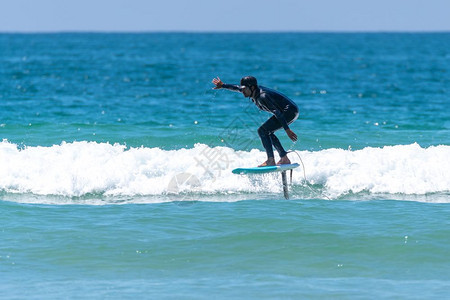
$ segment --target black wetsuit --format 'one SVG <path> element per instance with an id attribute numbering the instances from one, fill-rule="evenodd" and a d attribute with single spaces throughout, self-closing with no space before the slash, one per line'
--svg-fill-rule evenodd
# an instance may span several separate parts
<path id="1" fill-rule="evenodd" d="M 261 110 L 269 112 L 274 115 L 258 128 L 258 132 L 268 157 L 274 157 L 273 148 L 274 146 L 281 157 L 284 157 L 287 153 L 282 146 L 279 140 L 275 135 L 274 132 L 282 128 L 286 130 L 290 128 L 287 126 L 297 119 L 299 113 L 297 105 L 294 102 L 284 95 L 278 92 L 268 88 L 260 86 L 259 85 L 250 98 L 255 105 Z M 242 88 L 239 85 L 223 84 L 222 88 L 228 89 L 234 91 L 242 92 Z"/>

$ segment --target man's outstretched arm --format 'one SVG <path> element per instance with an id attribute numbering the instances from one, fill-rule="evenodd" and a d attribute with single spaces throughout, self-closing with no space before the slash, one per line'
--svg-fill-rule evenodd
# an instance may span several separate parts
<path id="1" fill-rule="evenodd" d="M 221 81 L 219 77 L 212 79 L 212 83 L 215 84 L 214 90 L 215 89 L 222 89 L 222 88 L 238 92 L 242 92 L 241 87 L 237 85 L 226 84 Z"/>

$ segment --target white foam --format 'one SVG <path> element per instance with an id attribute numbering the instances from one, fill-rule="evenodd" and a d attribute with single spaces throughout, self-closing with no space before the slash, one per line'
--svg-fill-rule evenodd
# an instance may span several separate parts
<path id="1" fill-rule="evenodd" d="M 0 191 L 11 193 L 79 197 L 91 194 L 105 196 L 161 196 L 173 194 L 193 194 L 223 195 L 250 193 L 281 193 L 280 177 L 276 175 L 252 176 L 242 176 L 231 174 L 232 169 L 244 166 L 254 166 L 265 160 L 265 153 L 259 150 L 238 151 L 225 147 L 212 148 L 203 144 L 197 144 L 192 149 L 164 150 L 157 148 L 131 148 L 118 144 L 87 142 L 64 143 L 48 147 L 26 147 L 22 149 L 17 145 L 4 140 L 0 145 Z M 305 165 L 308 183 L 321 185 L 328 196 L 334 198 L 351 193 L 367 192 L 374 194 L 388 194 L 423 195 L 433 193 L 446 193 L 450 191 L 450 146 L 441 145 L 423 148 L 416 144 L 355 150 L 331 149 L 313 152 L 307 151 L 299 151 Z M 298 171 L 294 173 L 294 185 L 303 186 L 303 172 Z M 294 154 L 289 155 L 293 162 L 298 160 Z"/>

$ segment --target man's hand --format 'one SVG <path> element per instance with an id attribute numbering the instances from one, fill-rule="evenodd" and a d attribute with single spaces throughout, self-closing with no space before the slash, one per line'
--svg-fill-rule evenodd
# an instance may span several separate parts
<path id="1" fill-rule="evenodd" d="M 291 129 L 287 129 L 286 132 L 290 139 L 294 142 L 296 142 L 298 138 L 297 136 Z"/>
<path id="2" fill-rule="evenodd" d="M 212 81 L 213 84 L 215 84 L 215 87 L 212 89 L 220 89 L 222 88 L 223 82 L 221 81 L 219 77 L 215 78 Z"/>

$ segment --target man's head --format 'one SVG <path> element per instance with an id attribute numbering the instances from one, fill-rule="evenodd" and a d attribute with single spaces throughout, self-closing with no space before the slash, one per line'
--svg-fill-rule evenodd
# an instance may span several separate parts
<path id="1" fill-rule="evenodd" d="M 254 91 L 257 87 L 257 81 L 255 77 L 251 76 L 245 76 L 247 77 L 243 77 L 240 82 L 241 88 L 241 90 L 245 97 L 250 97 L 253 93 Z"/>

